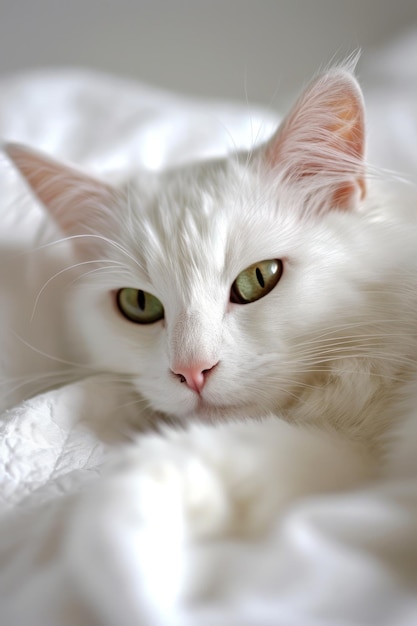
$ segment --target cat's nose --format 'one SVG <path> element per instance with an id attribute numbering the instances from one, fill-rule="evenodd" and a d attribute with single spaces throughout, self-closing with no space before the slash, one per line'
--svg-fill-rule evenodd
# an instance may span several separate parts
<path id="1" fill-rule="evenodd" d="M 206 381 L 208 375 L 218 366 L 218 362 L 214 364 L 200 363 L 189 366 L 183 366 L 179 365 L 172 370 L 174 374 L 178 377 L 181 383 L 186 383 L 189 388 L 198 393 L 201 393 Z"/>

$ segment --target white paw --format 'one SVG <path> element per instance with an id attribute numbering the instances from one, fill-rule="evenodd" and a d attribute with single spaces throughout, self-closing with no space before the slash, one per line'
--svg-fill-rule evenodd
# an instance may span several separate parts
<path id="1" fill-rule="evenodd" d="M 150 528 L 162 530 L 168 526 L 171 535 L 175 528 L 182 537 L 189 539 L 218 536 L 228 532 L 232 523 L 233 515 L 233 503 L 221 467 L 210 454 L 204 454 L 204 450 L 184 431 L 170 433 L 171 437 L 148 436 L 141 440 L 137 448 L 130 451 L 126 477 L 130 476 L 132 486 L 135 484 L 133 496 L 141 512 L 141 523 Z"/>
<path id="2" fill-rule="evenodd" d="M 185 430 L 168 429 L 161 435 L 150 435 L 140 438 L 137 445 L 132 447 L 122 464 L 126 476 L 130 476 L 135 488 L 134 498 L 141 511 L 142 522 L 153 528 L 176 527 L 179 534 L 187 540 L 203 538 L 218 538 L 230 535 L 239 536 L 262 532 L 275 518 L 275 513 L 292 499 L 291 477 L 285 475 L 288 463 L 293 466 L 296 462 L 290 451 L 282 455 L 282 429 L 286 433 L 288 425 L 274 418 L 273 428 L 278 424 L 278 442 L 275 431 L 270 434 L 269 419 L 263 423 L 251 421 L 212 425 L 192 424 Z"/>

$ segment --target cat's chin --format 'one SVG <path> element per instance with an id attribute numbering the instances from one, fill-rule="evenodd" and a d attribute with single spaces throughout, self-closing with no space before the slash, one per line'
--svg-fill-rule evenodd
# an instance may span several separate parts
<path id="1" fill-rule="evenodd" d="M 141 379 L 134 380 L 132 381 L 136 390 L 140 393 L 141 397 L 147 400 L 148 406 L 158 413 L 182 422 L 193 420 L 206 421 L 210 422 L 215 421 L 223 421 L 247 415 L 256 417 L 259 413 L 259 407 L 249 406 L 247 402 L 228 402 L 216 397 L 206 397 L 205 391 L 200 395 L 190 390 L 184 390 L 181 385 L 181 393 L 156 394 L 154 389 L 150 389 L 144 386 Z"/>
<path id="2" fill-rule="evenodd" d="M 191 421 L 214 422 L 226 421 L 244 417 L 244 416 L 257 417 L 260 410 L 242 403 L 230 404 L 219 404 L 207 400 L 200 396 L 187 403 L 180 403 L 176 406 L 171 406 L 169 410 L 165 408 L 161 411 L 160 402 L 156 407 L 156 403 L 152 403 L 154 409 L 169 418 L 174 418 L 177 422 L 186 423 Z"/>
<path id="3" fill-rule="evenodd" d="M 251 417 L 255 418 L 260 417 L 259 408 L 252 407 L 244 403 L 238 404 L 218 404 L 208 401 L 201 397 L 200 396 L 194 409 L 186 413 L 183 417 L 186 421 L 195 420 L 207 422 L 223 422 L 231 420 L 240 419 L 243 417 Z"/>

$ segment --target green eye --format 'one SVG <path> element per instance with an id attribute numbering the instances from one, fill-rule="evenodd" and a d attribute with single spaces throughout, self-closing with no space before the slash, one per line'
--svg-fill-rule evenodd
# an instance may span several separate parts
<path id="1" fill-rule="evenodd" d="M 117 303 L 120 311 L 127 319 L 135 323 L 142 324 L 152 324 L 164 318 L 164 309 L 162 304 L 156 297 L 149 293 L 144 291 L 131 288 L 121 288 L 117 294 Z"/>
<path id="2" fill-rule="evenodd" d="M 230 298 L 231 302 L 239 304 L 247 304 L 260 299 L 265 296 L 274 288 L 281 278 L 283 267 L 281 260 L 265 260 L 252 265 L 240 273 L 232 285 Z"/>

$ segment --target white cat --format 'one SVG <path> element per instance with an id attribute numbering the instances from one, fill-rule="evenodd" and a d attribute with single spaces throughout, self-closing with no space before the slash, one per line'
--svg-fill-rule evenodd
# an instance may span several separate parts
<path id="1" fill-rule="evenodd" d="M 392 434 L 414 420 L 417 343 L 417 293 L 416 214 L 404 190 L 395 200 L 366 164 L 364 108 L 360 89 L 349 70 L 334 69 L 312 82 L 268 143 L 250 153 L 231 154 L 227 159 L 196 164 L 156 174 L 143 171 L 119 189 L 17 144 L 6 145 L 6 152 L 72 244 L 78 279 L 65 290 L 66 332 L 74 344 L 67 347 L 65 360 L 128 377 L 155 417 L 162 414 L 183 424 L 143 438 L 121 454 L 120 462 L 79 505 L 71 525 L 66 551 L 71 575 L 108 624 L 155 623 L 155 606 L 166 624 L 185 588 L 191 600 L 214 586 L 215 574 L 207 563 L 194 571 L 192 543 L 225 536 L 252 538 L 266 534 L 284 509 L 303 495 L 355 487 L 394 467 L 400 457 L 408 469 L 413 463 L 412 445 L 406 461 Z M 166 554 L 164 564 L 155 563 L 155 554 Z"/>

